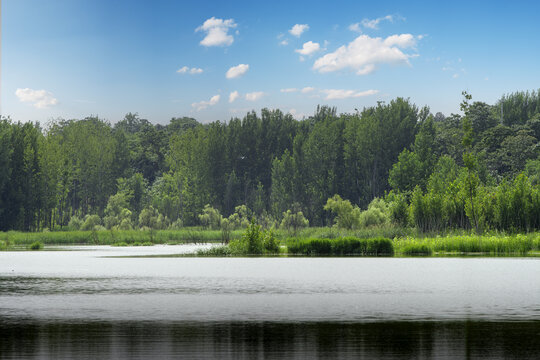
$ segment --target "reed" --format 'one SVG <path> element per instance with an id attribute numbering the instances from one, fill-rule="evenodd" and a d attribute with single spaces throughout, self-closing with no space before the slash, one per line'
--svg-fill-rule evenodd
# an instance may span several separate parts
<path id="1" fill-rule="evenodd" d="M 506 235 L 467 235 L 457 236 L 453 235 L 442 237 L 410 238 L 395 239 L 394 243 L 397 253 L 408 255 L 415 249 L 428 249 L 437 254 L 479 254 L 502 255 L 525 255 L 530 252 L 540 250 L 540 234 L 536 233 L 528 234 Z"/>
<path id="2" fill-rule="evenodd" d="M 330 239 L 291 239 L 287 244 L 289 254 L 303 255 L 344 256 L 391 256 L 394 252 L 392 241 L 386 238 L 371 238 L 365 239 L 349 237 L 344 238 Z"/>

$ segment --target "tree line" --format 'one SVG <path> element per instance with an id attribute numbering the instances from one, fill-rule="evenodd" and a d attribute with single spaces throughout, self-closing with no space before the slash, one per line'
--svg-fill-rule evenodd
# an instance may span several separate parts
<path id="1" fill-rule="evenodd" d="M 241 119 L 203 124 L 190 117 L 174 118 L 166 125 L 154 124 L 131 113 L 114 125 L 98 117 L 52 121 L 46 124 L 15 122 L 8 118 L 0 119 L 0 230 L 40 231 L 73 228 L 174 228 L 197 225 L 209 226 L 212 218 L 219 218 L 237 226 L 254 217 L 261 223 L 288 224 L 296 217 L 301 225 L 324 226 L 345 222 L 352 227 L 375 225 L 386 221 L 430 231 L 450 228 L 522 230 L 539 229 L 538 184 L 540 180 L 540 93 L 533 91 L 505 95 L 493 106 L 474 100 L 465 92 L 460 115 L 432 114 L 427 107 L 419 108 L 408 99 L 398 98 L 351 113 L 338 114 L 335 108 L 318 106 L 314 115 L 299 121 L 279 110 L 262 109 L 260 113 L 250 112 Z M 337 209 L 352 209 L 346 222 Z"/>

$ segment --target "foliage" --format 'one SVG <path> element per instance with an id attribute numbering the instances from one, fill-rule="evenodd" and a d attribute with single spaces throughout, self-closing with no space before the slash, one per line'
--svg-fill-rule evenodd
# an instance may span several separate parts
<path id="1" fill-rule="evenodd" d="M 29 249 L 32 250 L 41 250 L 43 248 L 43 244 L 41 242 L 37 241 L 35 242 L 30 245 L 29 244 Z"/>
<path id="2" fill-rule="evenodd" d="M 298 204 L 294 204 L 293 208 L 295 212 L 291 211 L 290 209 L 283 213 L 283 218 L 280 227 L 290 233 L 295 235 L 299 229 L 304 228 L 309 226 L 309 222 L 304 216 L 303 212 L 299 208 Z"/>
<path id="3" fill-rule="evenodd" d="M 360 223 L 360 209 L 356 206 L 352 205 L 349 200 L 344 200 L 337 194 L 328 199 L 326 205 L 324 206 L 324 210 L 330 211 L 336 214 L 335 221 L 338 228 L 352 229 L 358 227 Z"/>
<path id="4" fill-rule="evenodd" d="M 213 230 L 219 229 L 221 225 L 222 219 L 220 212 L 216 209 L 207 204 L 204 208 L 202 214 L 198 215 L 199 220 L 201 224 L 204 228 L 209 228 Z"/>

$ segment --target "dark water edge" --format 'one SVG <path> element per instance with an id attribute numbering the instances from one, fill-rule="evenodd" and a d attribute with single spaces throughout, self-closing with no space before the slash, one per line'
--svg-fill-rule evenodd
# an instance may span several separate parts
<path id="1" fill-rule="evenodd" d="M 477 358 L 502 359 L 538 359 L 540 355 L 540 321 L 506 322 L 472 321 L 438 322 L 386 322 L 364 323 L 309 322 L 301 323 L 263 322 L 218 322 L 214 323 L 156 322 L 37 322 L 29 320 L 16 323 L 7 323 L 0 320 L 0 359 L 135 359 L 206 358 L 232 359 L 245 358 L 371 358 L 396 359 L 411 358 L 417 359 L 446 358 L 472 359 Z"/>

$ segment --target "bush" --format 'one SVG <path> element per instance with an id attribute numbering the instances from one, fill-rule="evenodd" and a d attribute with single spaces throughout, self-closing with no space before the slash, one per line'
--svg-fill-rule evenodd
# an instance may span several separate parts
<path id="1" fill-rule="evenodd" d="M 84 222 L 81 227 L 80 230 L 85 231 L 89 231 L 94 230 L 96 226 L 101 225 L 101 218 L 97 215 L 87 215 Z"/>
<path id="2" fill-rule="evenodd" d="M 349 200 L 344 200 L 337 194 L 328 199 L 326 205 L 324 206 L 324 210 L 331 211 L 337 215 L 335 220 L 338 228 L 350 229 L 357 228 L 360 222 L 360 209 L 356 205 L 352 205 Z"/>
<path id="3" fill-rule="evenodd" d="M 388 205 L 383 200 L 378 198 L 374 198 L 370 204 L 368 205 L 368 209 L 360 213 L 360 223 L 362 227 L 366 227 L 385 224 L 389 218 L 388 212 L 389 213 Z"/>
<path id="4" fill-rule="evenodd" d="M 219 210 L 214 208 L 207 204 L 204 208 L 202 214 L 198 215 L 199 220 L 201 224 L 204 228 L 209 228 L 213 230 L 219 229 L 221 224 L 222 216 L 219 211 Z"/>
<path id="5" fill-rule="evenodd" d="M 29 246 L 30 251 L 31 250 L 41 250 L 43 248 L 43 244 L 41 242 L 37 241 L 33 243 Z"/>
<path id="6" fill-rule="evenodd" d="M 263 245 L 265 253 L 268 253 L 275 254 L 279 253 L 280 248 L 279 244 L 279 240 L 277 240 L 272 230 L 268 230 L 263 233 Z"/>
<path id="7" fill-rule="evenodd" d="M 80 230 L 84 223 L 84 221 L 78 217 L 76 216 L 72 216 L 68 224 L 69 231 L 70 230 L 75 231 Z"/>
<path id="8" fill-rule="evenodd" d="M 183 223 L 182 219 L 179 218 L 171 224 L 168 229 L 171 230 L 181 230 L 183 227 Z"/>
<path id="9" fill-rule="evenodd" d="M 301 212 L 299 208 L 292 211 L 290 209 L 283 213 L 283 219 L 280 226 L 282 229 L 286 229 L 290 233 L 296 234 L 298 229 L 305 228 L 309 226 L 309 222 L 304 216 L 302 210 Z"/>

